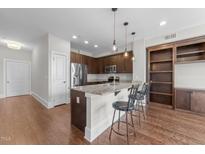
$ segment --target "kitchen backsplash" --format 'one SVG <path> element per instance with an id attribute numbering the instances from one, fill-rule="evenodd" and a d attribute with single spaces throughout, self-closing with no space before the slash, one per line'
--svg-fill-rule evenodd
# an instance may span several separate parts
<path id="1" fill-rule="evenodd" d="M 106 81 L 109 79 L 107 78 L 114 75 L 112 74 L 88 74 L 87 78 L 88 82 L 93 81 L 105 81 L 106 79 Z M 131 73 L 119 73 L 115 74 L 115 75 L 120 77 L 120 81 L 132 81 L 133 74 Z"/>

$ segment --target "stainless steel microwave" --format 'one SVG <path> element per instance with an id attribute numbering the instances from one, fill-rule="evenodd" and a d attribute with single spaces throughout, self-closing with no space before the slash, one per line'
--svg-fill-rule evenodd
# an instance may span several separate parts
<path id="1" fill-rule="evenodd" d="M 117 66 L 115 65 L 107 65 L 109 66 L 105 66 L 105 73 L 116 73 L 117 71 Z"/>

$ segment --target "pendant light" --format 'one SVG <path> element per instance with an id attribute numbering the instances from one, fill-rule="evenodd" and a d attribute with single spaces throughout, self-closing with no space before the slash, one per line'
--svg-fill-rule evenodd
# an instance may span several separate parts
<path id="1" fill-rule="evenodd" d="M 133 52 L 134 48 L 134 44 L 135 32 L 132 32 L 131 34 L 133 37 L 132 50 Z M 135 60 L 134 51 L 133 54 L 132 60 L 134 61 Z"/>
<path id="2" fill-rule="evenodd" d="M 127 30 L 128 22 L 124 22 L 125 30 L 125 49 L 124 53 L 125 51 L 124 56 L 127 57 L 128 56 L 127 47 Z"/>
<path id="3" fill-rule="evenodd" d="M 115 36 L 115 30 L 116 26 L 115 28 L 116 20 L 115 22 L 116 18 L 115 20 L 116 16 L 115 18 L 116 14 L 117 8 L 112 8 L 112 10 L 114 14 L 114 36 L 112 49 L 113 51 L 117 51 L 116 41 Z"/>

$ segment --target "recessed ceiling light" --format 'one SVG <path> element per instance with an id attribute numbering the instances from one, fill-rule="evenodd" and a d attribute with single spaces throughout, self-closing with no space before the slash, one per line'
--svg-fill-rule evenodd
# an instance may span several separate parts
<path id="1" fill-rule="evenodd" d="M 95 48 L 98 48 L 98 45 L 94 45 Z"/>
<path id="2" fill-rule="evenodd" d="M 85 40 L 84 43 L 86 44 L 90 43 L 89 42 Z"/>
<path id="3" fill-rule="evenodd" d="M 2 40 L 2 42 L 6 44 L 8 48 L 15 49 L 15 50 L 19 50 L 25 45 L 19 42 L 8 40 Z"/>
<path id="4" fill-rule="evenodd" d="M 77 39 L 77 36 L 75 35 L 72 36 L 73 39 Z"/>
<path id="5" fill-rule="evenodd" d="M 160 26 L 163 26 L 167 24 L 167 21 L 161 21 L 160 24 Z"/>

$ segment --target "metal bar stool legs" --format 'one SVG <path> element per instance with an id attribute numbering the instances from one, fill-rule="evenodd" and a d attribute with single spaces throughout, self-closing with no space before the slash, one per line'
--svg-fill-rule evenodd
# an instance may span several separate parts
<path id="1" fill-rule="evenodd" d="M 112 122 L 111 128 L 109 136 L 109 141 L 111 138 L 111 136 L 113 128 L 114 121 L 116 110 L 115 108 L 114 112 Z"/>
<path id="2" fill-rule="evenodd" d="M 144 109 L 144 107 L 141 99 L 140 102 L 140 106 L 141 106 L 144 119 L 145 121 L 146 117 L 145 115 L 146 113 Z"/>
<path id="3" fill-rule="evenodd" d="M 120 128 L 120 111 L 119 109 L 118 120 L 118 131 Z"/>
<path id="4" fill-rule="evenodd" d="M 138 111 L 139 116 L 138 120 L 139 118 L 139 125 L 141 128 L 141 116 L 140 111 Z M 139 103 L 137 103 L 137 109 L 139 110 Z"/>
<path id="5" fill-rule="evenodd" d="M 128 115 L 126 110 L 126 133 L 127 139 L 127 143 L 129 143 L 129 139 L 128 130 Z"/>
<path id="6" fill-rule="evenodd" d="M 131 110 L 131 120 L 134 131 L 134 135 L 136 138 L 135 126 L 134 125 L 133 116 L 133 112 Z"/>
<path id="7" fill-rule="evenodd" d="M 135 128 L 133 119 L 132 114 L 133 114 L 132 111 L 125 111 L 125 121 L 121 121 L 120 118 L 120 112 L 119 110 L 118 121 L 116 123 L 118 125 L 117 128 L 118 126 L 118 131 L 117 131 L 113 128 L 114 126 L 115 122 L 114 124 L 114 122 L 116 110 L 114 110 L 114 112 L 112 122 L 109 136 L 109 140 L 111 140 L 112 133 L 113 131 L 117 134 L 122 136 L 126 136 L 127 143 L 129 144 L 129 126 L 130 126 L 132 127 L 134 132 L 133 133 L 135 137 L 136 135 Z M 124 134 L 120 133 L 120 122 L 124 123 L 126 128 L 126 133 Z M 131 120 L 131 124 L 129 123 L 128 118 L 128 112 L 132 113 L 131 114 L 130 116 Z"/>

